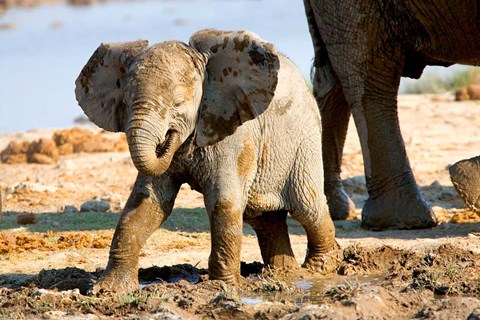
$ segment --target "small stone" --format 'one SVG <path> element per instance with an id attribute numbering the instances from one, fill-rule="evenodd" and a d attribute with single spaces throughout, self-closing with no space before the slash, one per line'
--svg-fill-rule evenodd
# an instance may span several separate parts
<path id="1" fill-rule="evenodd" d="M 105 212 L 109 210 L 110 206 L 109 202 L 102 200 L 92 200 L 86 202 L 81 205 L 80 211 L 83 212 Z"/>
<path id="2" fill-rule="evenodd" d="M 33 213 L 22 213 L 17 216 L 17 223 L 20 225 L 36 224 L 36 215 Z"/>
<path id="3" fill-rule="evenodd" d="M 354 230 L 354 229 L 359 227 L 360 225 L 359 221 L 355 220 L 356 221 L 350 220 L 344 220 L 346 221 L 342 221 L 342 225 L 341 226 L 345 231 L 349 231 Z"/>
<path id="4" fill-rule="evenodd" d="M 44 289 L 40 289 L 36 291 L 32 294 L 35 297 L 43 295 L 48 293 L 51 291 Z"/>
<path id="5" fill-rule="evenodd" d="M 72 205 L 68 205 L 64 207 L 63 212 L 64 213 L 77 213 L 80 211 L 74 206 Z"/>
<path id="6" fill-rule="evenodd" d="M 438 180 L 436 180 L 430 184 L 430 187 L 436 189 L 441 189 L 439 190 L 443 189 L 443 187 Z"/>
<path id="7" fill-rule="evenodd" d="M 440 229 L 444 229 L 444 230 L 452 228 L 451 227 L 451 225 L 447 222 L 444 221 L 442 222 L 438 225 L 439 230 Z"/>

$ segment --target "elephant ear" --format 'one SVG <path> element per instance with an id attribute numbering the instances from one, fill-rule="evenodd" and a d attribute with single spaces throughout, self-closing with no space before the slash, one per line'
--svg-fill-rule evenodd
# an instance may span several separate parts
<path id="1" fill-rule="evenodd" d="M 100 127 L 106 130 L 116 132 L 125 130 L 126 113 L 127 111 L 123 101 L 123 96 L 126 79 L 126 71 L 129 65 L 137 55 L 145 50 L 148 46 L 148 41 L 134 41 L 136 42 L 114 43 L 101 44 L 95 51 L 81 71 L 76 81 L 76 85 L 75 92 L 77 101 L 91 121 Z"/>
<path id="2" fill-rule="evenodd" d="M 241 124 L 258 116 L 264 112 L 270 104 L 274 95 L 278 79 L 278 74 L 280 62 L 275 47 L 252 32 L 242 31 L 221 31 L 212 29 L 199 31 L 192 35 L 190 39 L 190 45 L 206 56 L 207 60 L 203 92 L 195 135 L 196 145 L 201 146 L 211 145 L 234 133 Z"/>

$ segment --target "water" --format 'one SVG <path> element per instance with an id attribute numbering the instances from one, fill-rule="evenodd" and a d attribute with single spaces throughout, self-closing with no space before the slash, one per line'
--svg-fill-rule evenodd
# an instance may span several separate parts
<path id="1" fill-rule="evenodd" d="M 66 127 L 73 125 L 73 119 L 84 114 L 74 99 L 74 82 L 79 72 L 93 52 L 101 42 L 127 41 L 146 39 L 153 43 L 174 39 L 187 42 L 189 37 L 194 31 L 205 28 L 213 28 L 229 30 L 242 29 L 252 30 L 265 39 L 274 43 L 279 50 L 291 58 L 301 70 L 304 75 L 308 76 L 313 55 L 313 51 L 302 4 L 289 0 L 196 0 L 163 1 L 114 2 L 81 7 L 66 5 L 47 5 L 34 8 L 13 8 L 0 18 L 0 24 L 16 24 L 13 30 L 0 30 L 0 132 L 19 131 L 34 129 Z"/>
<path id="2" fill-rule="evenodd" d="M 243 303 L 253 305 L 267 301 L 280 301 L 288 296 L 290 297 L 294 297 L 297 303 L 303 303 L 308 302 L 316 304 L 320 304 L 324 303 L 326 292 L 335 289 L 337 292 L 346 294 L 356 292 L 362 287 L 366 287 L 374 285 L 380 285 L 387 274 L 381 273 L 377 274 L 362 275 L 346 276 L 341 276 L 333 274 L 324 276 L 301 279 L 293 283 L 293 285 L 303 290 L 301 293 L 294 293 L 278 291 L 276 292 L 259 292 L 256 296 L 242 297 L 241 300 Z"/>

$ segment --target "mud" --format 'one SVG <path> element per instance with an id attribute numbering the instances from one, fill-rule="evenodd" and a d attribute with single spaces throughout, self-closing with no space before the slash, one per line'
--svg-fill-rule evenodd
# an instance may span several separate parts
<path id="1" fill-rule="evenodd" d="M 138 277 L 144 288 L 126 295 L 100 294 L 96 296 L 88 295 L 89 290 L 101 275 L 101 271 L 87 271 L 73 267 L 45 270 L 23 282 L 11 275 L 0 275 L 0 316 L 7 318 L 39 317 L 43 318 L 87 316 L 94 319 L 99 317 L 138 318 L 207 318 L 276 319 L 280 318 L 297 319 L 307 316 L 325 319 L 336 319 L 352 317 L 369 319 L 426 317 L 435 314 L 435 318 L 465 318 L 480 307 L 478 299 L 471 298 L 480 295 L 480 280 L 478 276 L 480 269 L 479 254 L 451 245 L 442 245 L 422 254 L 415 253 L 386 246 L 372 249 L 354 246 L 343 249 L 343 258 L 338 264 L 333 274 L 324 278 L 304 270 L 295 275 L 278 275 L 272 271 L 262 272 L 261 263 L 242 264 L 243 282 L 237 286 L 229 286 L 222 282 L 208 280 L 208 271 L 188 264 L 140 269 Z M 343 283 L 333 280 L 344 274 L 348 269 L 356 276 L 343 278 Z M 323 285 L 304 285 L 323 281 L 327 283 Z M 302 278 L 302 286 L 298 280 L 299 274 Z M 376 303 L 370 307 L 366 301 Z M 367 278 L 360 275 L 372 276 Z"/>

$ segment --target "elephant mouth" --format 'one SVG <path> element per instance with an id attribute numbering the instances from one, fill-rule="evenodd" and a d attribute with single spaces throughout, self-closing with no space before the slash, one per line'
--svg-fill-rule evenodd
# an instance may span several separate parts
<path id="1" fill-rule="evenodd" d="M 166 134 L 164 142 L 162 144 L 158 144 L 156 148 L 156 154 L 157 158 L 159 158 L 167 154 L 173 153 L 177 150 L 172 150 L 177 147 L 177 145 L 176 141 L 179 137 L 179 133 L 176 131 L 172 130 L 168 130 Z"/>

